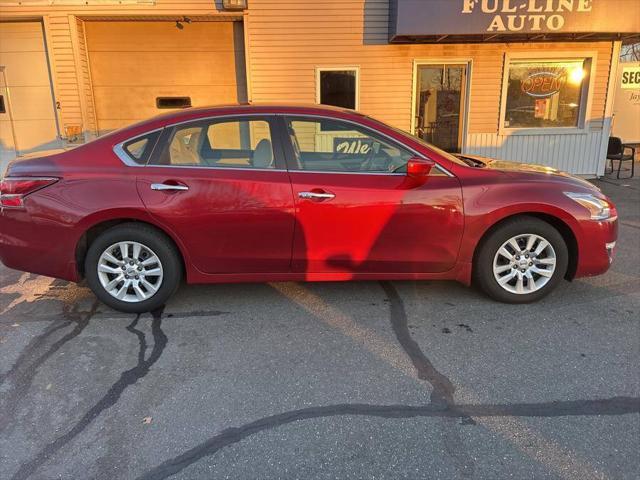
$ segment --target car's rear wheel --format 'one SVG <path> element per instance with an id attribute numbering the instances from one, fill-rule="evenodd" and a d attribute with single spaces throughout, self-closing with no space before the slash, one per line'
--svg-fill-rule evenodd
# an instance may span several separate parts
<path id="1" fill-rule="evenodd" d="M 130 313 L 139 313 L 152 311 L 162 306 L 176 290 L 179 284 L 182 272 L 180 258 L 171 241 L 162 233 L 149 226 L 133 223 L 128 223 L 115 226 L 105 231 L 90 244 L 85 261 L 85 273 L 88 285 L 102 302 L 115 309 Z"/>
<path id="2" fill-rule="evenodd" d="M 565 276 L 568 264 L 568 252 L 566 244 L 562 236 L 552 225 L 537 218 L 525 216 L 506 221 L 489 234 L 480 247 L 474 267 L 474 277 L 477 284 L 491 297 L 504 303 L 526 303 L 538 300 L 552 291 Z"/>

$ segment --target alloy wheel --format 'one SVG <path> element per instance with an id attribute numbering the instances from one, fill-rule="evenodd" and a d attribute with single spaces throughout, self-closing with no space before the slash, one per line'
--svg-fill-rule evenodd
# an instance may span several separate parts
<path id="1" fill-rule="evenodd" d="M 163 268 L 159 257 L 148 247 L 140 243 L 132 241 L 122 241 L 108 246 L 99 257 L 97 268 L 98 278 L 102 286 L 112 297 L 125 302 L 133 303 L 145 301 L 152 297 L 158 290 L 162 284 L 163 276 Z"/>
<path id="2" fill-rule="evenodd" d="M 551 280 L 556 268 L 556 253 L 551 243 L 541 236 L 534 234 L 522 234 L 509 238 L 496 252 L 493 263 L 493 272 L 495 279 L 502 288 L 508 292 L 521 295 L 533 293 L 541 289 Z"/>

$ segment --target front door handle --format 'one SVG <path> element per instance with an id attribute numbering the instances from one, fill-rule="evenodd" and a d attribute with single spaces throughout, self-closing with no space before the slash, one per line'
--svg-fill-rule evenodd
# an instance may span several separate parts
<path id="1" fill-rule="evenodd" d="M 185 185 L 170 184 L 162 183 L 155 183 L 150 185 L 152 190 L 161 191 L 185 191 L 189 190 L 189 187 Z"/>
<path id="2" fill-rule="evenodd" d="M 298 194 L 299 198 L 304 199 L 316 200 L 321 201 L 335 198 L 335 194 L 326 192 L 315 192 L 311 191 L 311 192 L 306 191 L 304 192 L 299 192 Z"/>

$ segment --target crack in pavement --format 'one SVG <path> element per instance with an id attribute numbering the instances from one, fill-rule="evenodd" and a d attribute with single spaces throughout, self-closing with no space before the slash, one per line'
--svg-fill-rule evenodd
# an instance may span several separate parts
<path id="1" fill-rule="evenodd" d="M 640 229 L 640 225 L 633 224 L 626 221 L 619 221 L 619 223 L 625 226 L 637 229 Z"/>
<path id="2" fill-rule="evenodd" d="M 147 375 L 151 367 L 160 357 L 167 344 L 168 340 L 161 327 L 163 308 L 151 313 L 153 318 L 151 327 L 154 344 L 149 356 L 145 359 L 148 348 L 145 334 L 136 328 L 140 318 L 138 314 L 126 329 L 137 336 L 139 344 L 137 363 L 134 367 L 121 373 L 119 379 L 114 383 L 103 397 L 89 409 L 77 423 L 65 434 L 57 438 L 39 451 L 31 460 L 22 464 L 12 478 L 14 480 L 21 480 L 26 479 L 61 449 L 81 433 L 99 416 L 105 411 L 117 403 L 126 389 Z"/>
<path id="3" fill-rule="evenodd" d="M 96 312 L 98 307 L 97 299 L 87 312 L 79 311 L 77 305 L 70 306 L 63 305 L 63 314 L 66 320 L 52 325 L 41 334 L 30 341 L 8 372 L 0 376 L 0 385 L 6 381 L 10 382 L 12 386 L 7 394 L 3 396 L 4 400 L 0 407 L 0 431 L 3 431 L 10 426 L 23 397 L 29 391 L 40 368 L 48 359 L 68 342 L 82 333 Z M 46 343 L 47 339 L 56 332 L 75 323 L 74 328 L 49 346 L 44 353 L 40 354 L 40 350 Z"/>
<path id="4" fill-rule="evenodd" d="M 188 318 L 211 317 L 227 315 L 233 312 L 216 310 L 198 310 L 196 311 L 187 311 L 181 312 L 165 313 L 163 318 L 168 319 L 168 318 L 179 319 Z M 58 318 L 51 319 L 51 315 L 42 313 L 40 317 L 36 314 L 32 314 L 30 318 L 20 320 L 21 324 L 49 322 L 53 324 L 57 324 L 60 323 Z M 115 311 L 110 311 L 106 312 L 96 312 L 93 318 L 97 320 L 103 319 L 114 320 L 130 318 L 131 314 L 120 313 Z M 4 324 L 0 319 L 0 325 Z M 0 380 L 2 377 L 0 374 Z"/>
<path id="5" fill-rule="evenodd" d="M 392 328 L 400 345 L 412 362 L 420 379 L 427 381 L 432 387 L 430 403 L 437 407 L 451 409 L 455 409 L 455 387 L 449 378 L 436 369 L 432 363 L 426 356 L 409 331 L 407 315 L 403 300 L 394 286 L 389 282 L 379 282 L 384 291 L 389 299 L 390 309 L 390 319 Z M 444 419 L 444 441 L 445 449 L 455 464 L 458 471 L 465 477 L 472 476 L 475 470 L 475 465 L 473 459 L 465 453 L 463 443 L 454 420 L 450 419 Z M 462 425 L 475 425 L 475 421 L 470 417 L 462 417 Z"/>
<path id="6" fill-rule="evenodd" d="M 158 480 L 167 478 L 177 473 L 203 458 L 211 455 L 226 447 L 258 433 L 298 421 L 345 415 L 401 419 L 421 417 L 452 418 L 479 417 L 545 417 L 603 415 L 620 415 L 640 413 L 640 399 L 629 397 L 615 397 L 607 399 L 568 401 L 558 401 L 542 403 L 470 405 L 460 404 L 455 407 L 443 409 L 437 405 L 431 404 L 420 406 L 394 405 L 346 404 L 329 405 L 320 407 L 310 407 L 269 416 L 241 426 L 228 428 L 193 448 L 163 463 L 139 476 L 136 480 Z"/>
<path id="7" fill-rule="evenodd" d="M 638 414 L 640 410 L 640 398 L 628 397 L 616 397 L 603 399 L 511 404 L 455 404 L 454 399 L 455 388 L 450 380 L 436 369 L 424 354 L 409 332 L 404 304 L 399 294 L 389 282 L 380 282 L 390 301 L 392 327 L 400 344 L 410 358 L 420 377 L 432 384 L 433 390 L 429 404 L 419 406 L 399 405 L 342 404 L 303 408 L 265 417 L 238 427 L 230 427 L 187 451 L 166 461 L 138 476 L 136 480 L 161 480 L 172 476 L 204 458 L 253 435 L 299 421 L 345 415 L 401 419 L 423 417 L 454 419 L 460 419 L 463 424 L 475 424 L 472 417 L 553 417 Z M 446 429 L 451 432 L 445 440 L 449 454 L 453 455 L 457 465 L 463 476 L 472 476 L 474 466 L 465 455 L 456 456 L 452 449 L 461 443 L 456 431 L 452 429 Z"/>
<path id="8" fill-rule="evenodd" d="M 73 322 L 69 320 L 65 320 L 61 321 L 57 320 L 50 325 L 39 335 L 33 337 L 19 355 L 13 365 L 6 373 L 0 374 L 0 386 L 7 380 L 14 382 L 19 374 L 18 375 L 18 370 L 23 369 L 27 369 L 25 365 L 29 362 L 29 358 L 38 354 L 46 340 L 55 332 L 72 324 Z M 47 352 L 48 356 L 52 353 Z"/>
<path id="9" fill-rule="evenodd" d="M 389 299 L 391 315 L 391 326 L 400 345 L 410 359 L 416 370 L 419 378 L 428 382 L 433 388 L 431 395 L 431 403 L 442 406 L 444 408 L 454 405 L 454 398 L 455 388 L 450 380 L 436 369 L 431 362 L 424 354 L 419 346 L 410 333 L 403 301 L 395 288 L 388 282 L 379 282 Z"/>

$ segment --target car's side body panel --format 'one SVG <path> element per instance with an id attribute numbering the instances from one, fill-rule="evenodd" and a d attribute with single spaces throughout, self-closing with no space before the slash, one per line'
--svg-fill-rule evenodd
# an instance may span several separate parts
<path id="1" fill-rule="evenodd" d="M 588 211 L 562 193 L 575 188 L 570 184 L 563 184 L 563 188 L 551 188 L 548 180 L 541 179 L 533 182 L 529 176 L 508 175 L 494 171 L 479 169 L 465 169 L 469 172 L 459 172 L 463 167 L 453 167 L 452 171 L 460 175 L 465 199 L 465 232 L 460 251 L 459 261 L 471 265 L 474 253 L 479 242 L 489 229 L 506 219 L 514 216 L 527 214 L 547 216 L 562 222 L 570 231 L 576 242 L 577 268 L 574 277 L 591 276 L 603 273 L 609 268 L 610 258 L 604 246 L 617 240 L 617 215 L 614 208 L 610 219 L 602 221 L 590 220 Z"/>
<path id="2" fill-rule="evenodd" d="M 453 268 L 456 262 L 464 225 L 461 190 L 458 180 L 454 177 L 435 175 L 419 181 L 403 175 L 383 175 L 315 173 L 292 171 L 290 175 L 296 199 L 296 227 L 293 256 L 293 271 L 309 273 L 434 273 L 447 271 Z M 316 190 L 331 192 L 336 197 L 323 201 L 300 198 L 298 193 Z"/>
<path id="3" fill-rule="evenodd" d="M 294 227 L 294 208 L 290 182 L 286 171 L 272 171 L 230 170 L 214 168 L 146 167 L 137 178 L 138 191 L 147 209 L 159 224 L 167 226 L 177 237 L 181 238 L 186 250 L 190 252 L 191 266 L 203 273 L 257 273 L 262 272 L 285 273 L 290 271 L 291 249 Z M 188 191 L 158 191 L 150 189 L 152 184 L 166 184 L 179 183 L 189 187 Z"/>
<path id="4" fill-rule="evenodd" d="M 607 270 L 610 259 L 603 245 L 616 241 L 617 220 L 596 221 L 589 219 L 587 210 L 563 195 L 563 188 L 585 188 L 558 178 L 559 185 L 552 187 L 553 178 L 461 166 L 392 129 L 352 112 L 311 107 L 234 107 L 195 109 L 159 117 L 108 135 L 72 151 L 50 157 L 17 162 L 10 167 L 9 175 L 43 175 L 61 178 L 59 182 L 25 198 L 25 209 L 4 209 L 0 214 L 0 260 L 9 267 L 74 281 L 81 278 L 74 254 L 86 230 L 107 220 L 137 220 L 153 224 L 173 239 L 184 258 L 188 283 L 295 280 L 406 279 L 454 279 L 468 284 L 471 278 L 473 254 L 482 236 L 495 224 L 510 216 L 526 213 L 546 214 L 565 223 L 578 244 L 576 276 L 597 275 Z M 211 185 L 211 172 L 198 168 L 188 174 L 198 201 L 188 195 L 161 194 L 148 189 L 151 182 L 172 180 L 177 172 L 159 167 L 125 166 L 112 150 L 117 144 L 147 132 L 182 122 L 219 116 L 250 113 L 322 115 L 358 122 L 391 137 L 434 161 L 452 176 L 428 178 L 422 186 L 407 186 L 408 177 L 355 175 L 302 177 L 307 174 L 283 171 L 261 172 L 215 171 L 215 190 Z M 291 179 L 297 189 L 317 187 L 340 190 L 338 202 L 313 205 L 295 202 Z M 409 241 L 405 257 L 398 252 L 395 234 Z M 302 256 L 311 247 L 313 267 Z M 338 234 L 346 238 L 331 244 Z M 349 239 L 360 234 L 356 244 Z M 385 198 L 375 196 L 382 190 Z"/>
<path id="5" fill-rule="evenodd" d="M 4 210 L 0 216 L 0 259 L 9 267 L 73 281 L 79 280 L 79 271 L 75 256 L 78 245 L 85 232 L 96 224 L 116 219 L 129 219 L 147 222 L 151 220 L 137 194 L 134 176 L 123 176 L 121 171 L 115 171 L 110 174 L 102 172 L 99 177 L 93 178 L 85 173 L 66 173 L 63 179 L 50 187 L 30 195 L 25 203 L 26 210 Z"/>

